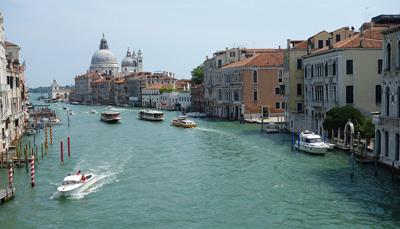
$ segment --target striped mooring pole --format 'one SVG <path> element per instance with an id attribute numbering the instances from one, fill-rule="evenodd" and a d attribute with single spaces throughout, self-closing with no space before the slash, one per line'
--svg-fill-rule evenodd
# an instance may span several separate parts
<path id="1" fill-rule="evenodd" d="M 47 125 L 45 125 L 45 147 L 48 148 L 48 138 Z"/>
<path id="2" fill-rule="evenodd" d="M 12 190 L 13 186 L 13 165 L 11 160 L 8 162 L 10 162 L 9 165 L 9 188 L 11 188 Z"/>
<path id="3" fill-rule="evenodd" d="M 52 126 L 51 121 L 49 125 L 50 127 L 50 140 L 51 146 L 53 144 L 52 131 Z"/>
<path id="4" fill-rule="evenodd" d="M 35 184 L 35 180 L 34 173 L 35 175 L 34 170 L 34 159 L 35 161 L 34 156 L 33 154 L 30 159 L 31 171 L 31 186 L 34 186 Z"/>

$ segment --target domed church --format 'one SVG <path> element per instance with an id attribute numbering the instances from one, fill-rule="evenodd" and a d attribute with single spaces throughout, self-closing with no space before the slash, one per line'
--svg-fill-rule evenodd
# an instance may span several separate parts
<path id="1" fill-rule="evenodd" d="M 110 51 L 107 43 L 107 39 L 105 38 L 103 33 L 103 36 L 100 43 L 99 50 L 98 50 L 93 54 L 89 71 L 91 73 L 101 73 L 99 74 L 105 73 L 112 76 L 117 76 L 119 67 L 115 55 Z"/>
<path id="2" fill-rule="evenodd" d="M 137 57 L 135 51 L 133 51 L 132 56 L 128 48 L 126 56 L 122 61 L 121 64 L 121 71 L 124 75 L 124 73 L 137 72 L 141 72 L 143 71 L 142 66 L 143 65 L 142 60 L 143 59 L 141 51 L 139 49 Z"/>

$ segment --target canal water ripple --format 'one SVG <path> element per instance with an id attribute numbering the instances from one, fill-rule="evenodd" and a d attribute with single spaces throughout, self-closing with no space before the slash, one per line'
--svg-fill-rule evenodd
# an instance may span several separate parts
<path id="1" fill-rule="evenodd" d="M 25 168 L 15 169 L 14 180 L 16 191 L 15 199 L 0 206 L 0 228 L 152 228 L 263 228 L 274 227 L 285 228 L 304 227 L 308 228 L 379 227 L 400 227 L 400 185 L 392 181 L 390 172 L 380 169 L 376 178 L 372 166 L 355 165 L 355 177 L 350 180 L 349 155 L 339 151 L 328 152 L 326 156 L 314 156 L 291 150 L 291 136 L 287 134 L 260 134 L 260 124 L 241 124 L 213 118 L 195 119 L 198 128 L 186 129 L 171 126 L 170 120 L 177 116 L 177 112 L 165 112 L 165 122 L 150 122 L 137 119 L 139 108 L 117 108 L 123 120 L 118 124 L 107 124 L 100 121 L 100 114 L 90 114 L 89 110 L 105 111 L 105 106 L 75 106 L 67 104 L 76 113 L 70 117 L 70 127 L 68 127 L 66 112 L 62 108 L 65 104 L 61 105 L 51 104 L 51 108 L 57 111 L 64 124 L 60 126 L 53 126 L 53 142 L 44 158 L 40 156 L 36 171 L 36 185 L 32 188 L 29 183 L 30 177 Z M 65 176 L 78 171 L 96 173 L 100 179 L 84 193 L 70 197 L 63 197 L 55 190 Z M 0 169 L 0 189 L 8 185 L 8 169 Z M 60 140 L 64 140 L 64 162 L 60 162 Z M 71 157 L 67 156 L 67 136 L 71 137 Z M 36 135 L 36 144 L 44 140 L 44 130 Z M 31 136 L 22 138 L 23 144 L 34 140 Z"/>

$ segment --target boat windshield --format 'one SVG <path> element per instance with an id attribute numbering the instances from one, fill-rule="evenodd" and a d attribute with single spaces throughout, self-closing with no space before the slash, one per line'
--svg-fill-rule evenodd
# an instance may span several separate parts
<path id="1" fill-rule="evenodd" d="M 316 139 L 306 139 L 306 142 L 309 143 L 320 143 L 321 141 L 322 140 L 318 138 Z"/>

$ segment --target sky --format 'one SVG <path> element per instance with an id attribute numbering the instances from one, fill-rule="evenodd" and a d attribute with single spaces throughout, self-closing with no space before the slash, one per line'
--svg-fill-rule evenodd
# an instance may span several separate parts
<path id="1" fill-rule="evenodd" d="M 287 39 L 304 40 L 323 30 L 330 32 L 345 26 L 359 28 L 363 22 L 369 22 L 372 17 L 384 14 L 400 14 L 400 0 L 362 0 L 310 1 L 248 0 L 244 1 L 230 0 L 103 0 L 1 0 L 0 11 L 3 15 L 4 39 L 20 46 L 20 62 L 26 61 L 25 79 L 27 85 L 31 88 L 42 86 L 50 86 L 55 78 L 60 86 L 73 84 L 76 76 L 86 73 L 89 68 L 93 54 L 98 50 L 103 33 L 107 39 L 109 48 L 116 56 L 119 66 L 128 49 L 137 53 L 140 48 L 143 56 L 143 71 L 149 72 L 160 71 L 174 72 L 177 79 L 190 79 L 192 69 L 202 64 L 207 56 L 212 57 L 214 52 L 243 45 L 248 48 L 287 48 Z"/>

